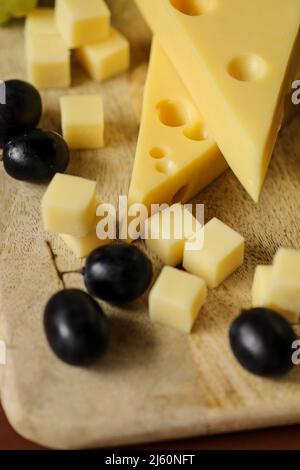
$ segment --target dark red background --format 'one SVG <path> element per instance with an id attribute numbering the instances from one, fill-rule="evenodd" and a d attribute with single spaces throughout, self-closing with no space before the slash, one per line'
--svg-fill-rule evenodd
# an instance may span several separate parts
<path id="1" fill-rule="evenodd" d="M 300 450 L 300 425 L 292 427 L 263 430 L 217 436 L 198 438 L 190 440 L 137 447 L 133 449 L 170 450 L 250 450 Z M 0 450 L 42 450 L 42 448 L 23 439 L 14 432 L 7 421 L 1 408 L 0 409 Z"/>

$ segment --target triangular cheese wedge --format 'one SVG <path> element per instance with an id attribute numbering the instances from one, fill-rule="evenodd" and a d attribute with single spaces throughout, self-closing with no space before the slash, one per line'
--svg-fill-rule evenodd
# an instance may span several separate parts
<path id="1" fill-rule="evenodd" d="M 215 143 L 209 136 L 205 125 L 181 80 L 156 39 L 153 39 L 151 57 L 144 94 L 143 110 L 131 184 L 129 194 L 129 204 L 140 203 L 144 204 L 149 208 L 151 204 L 186 202 L 227 169 L 227 164 Z"/>
<path id="2" fill-rule="evenodd" d="M 203 116 L 211 133 L 233 171 L 254 200 L 258 200 L 282 120 L 285 95 L 293 73 L 292 67 L 298 41 L 300 16 L 300 0 L 135 0 L 178 72 Z"/>

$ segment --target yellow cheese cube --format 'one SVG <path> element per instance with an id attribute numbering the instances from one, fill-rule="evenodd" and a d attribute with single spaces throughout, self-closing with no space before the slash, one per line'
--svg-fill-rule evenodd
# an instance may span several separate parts
<path id="1" fill-rule="evenodd" d="M 56 0 L 56 4 L 55 15 L 57 27 L 69 48 L 75 48 L 105 39 L 109 35 L 110 21 L 110 12 L 104 0 L 90 0 L 86 1 L 80 0 Z"/>
<path id="2" fill-rule="evenodd" d="M 60 101 L 62 120 L 62 126 L 63 136 L 71 149 L 94 149 L 104 147 L 104 112 L 102 99 L 100 95 L 84 95 L 80 96 L 74 95 L 70 95 L 61 97 Z"/>
<path id="3" fill-rule="evenodd" d="M 111 28 L 109 37 L 104 41 L 82 47 L 77 50 L 77 57 L 86 70 L 95 81 L 102 81 L 113 77 L 127 70 L 130 62 L 130 49 L 128 40 L 113 28 Z"/>
<path id="4" fill-rule="evenodd" d="M 190 333 L 201 309 L 205 302 L 207 294 L 207 289 L 204 280 L 180 270 L 170 267 L 164 267 L 159 277 L 151 291 L 149 297 L 149 313 L 152 321 L 162 323 L 168 325 L 186 333 Z"/>
<path id="5" fill-rule="evenodd" d="M 294 323 L 298 323 L 299 318 L 300 309 L 298 313 L 285 310 L 279 307 L 275 302 L 272 295 L 271 286 L 271 282 L 273 266 L 264 266 L 260 265 L 256 267 L 253 283 L 252 290 L 252 307 L 263 307 L 271 309 L 279 313 L 286 318 L 289 322 Z"/>
<path id="6" fill-rule="evenodd" d="M 95 219 L 97 201 L 96 198 L 96 182 L 82 178 L 63 174 L 56 174 L 45 193 L 42 202 L 42 212 L 45 230 L 61 234 L 62 233 L 78 237 L 84 237 L 90 232 Z"/>
<path id="7" fill-rule="evenodd" d="M 27 37 L 31 35 L 55 35 L 59 34 L 55 22 L 54 13 L 54 9 L 48 8 L 37 8 L 27 15 L 25 26 L 25 36 Z"/>
<path id="8" fill-rule="evenodd" d="M 96 230 L 95 226 L 92 231 L 86 236 L 82 238 L 73 237 L 73 236 L 65 234 L 60 235 L 61 238 L 69 248 L 73 252 L 77 258 L 85 258 L 96 249 L 107 244 L 111 243 L 111 240 L 107 239 L 108 240 L 101 240 L 97 237 Z"/>
<path id="9" fill-rule="evenodd" d="M 235 231 L 216 218 L 207 223 L 204 228 L 204 245 L 197 250 L 189 250 L 187 243 L 184 252 L 184 258 L 183 265 L 186 270 L 191 273 L 202 277 L 210 288 L 216 288 L 239 267 L 243 264 L 244 256 L 244 238 Z"/>
<path id="10" fill-rule="evenodd" d="M 106 216 L 96 216 L 94 221 L 92 227 L 91 231 L 84 237 L 79 238 L 71 235 L 65 234 L 60 234 L 61 239 L 63 240 L 70 250 L 74 253 L 76 257 L 80 258 L 84 258 L 88 256 L 94 250 L 100 247 L 104 246 L 113 242 L 114 240 L 113 238 L 109 238 L 109 233 L 104 239 L 103 233 L 101 233 L 99 238 L 99 234 L 97 231 L 99 222 Z M 101 206 L 102 202 L 99 197 L 96 198 L 97 204 L 97 210 Z"/>
<path id="11" fill-rule="evenodd" d="M 271 304 L 270 285 L 272 270 L 272 266 L 268 266 L 258 265 L 256 268 L 252 288 L 252 307 L 259 307 L 274 308 Z"/>
<path id="12" fill-rule="evenodd" d="M 277 253 L 274 259 L 271 281 L 271 294 L 273 303 L 282 309 L 294 312 L 300 313 L 300 251 L 289 249 L 281 248 Z"/>
<path id="13" fill-rule="evenodd" d="M 49 40 L 48 35 L 32 35 L 28 36 L 26 41 L 28 77 L 30 82 L 38 88 L 58 88 L 69 87 L 71 80 L 71 75 L 70 54 L 65 44 L 60 35 L 53 34 Z"/>
<path id="14" fill-rule="evenodd" d="M 80 238 L 76 237 L 66 234 L 61 234 L 60 236 L 73 253 L 79 258 L 84 258 L 88 256 L 94 250 L 98 248 L 106 245 L 114 241 L 110 239 L 101 240 L 97 235 L 96 229 L 99 219 L 97 219 L 93 226 L 92 230 L 84 237 Z"/>
<path id="15" fill-rule="evenodd" d="M 201 225 L 185 207 L 181 204 L 175 204 L 169 208 L 157 213 L 145 221 L 145 234 L 146 244 L 148 248 L 158 255 L 161 260 L 166 264 L 172 266 L 177 266 L 181 264 L 183 260 L 183 255 L 185 243 L 196 231 L 201 229 Z"/>

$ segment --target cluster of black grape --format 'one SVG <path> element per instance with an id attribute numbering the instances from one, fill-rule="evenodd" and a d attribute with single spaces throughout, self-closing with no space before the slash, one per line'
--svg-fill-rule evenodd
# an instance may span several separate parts
<path id="1" fill-rule="evenodd" d="M 66 363 L 76 366 L 82 366 L 91 364 L 101 358 L 106 351 L 109 343 L 109 333 L 108 320 L 99 304 L 95 301 L 94 297 L 112 304 L 126 304 L 139 298 L 149 288 L 153 275 L 152 264 L 143 252 L 134 246 L 123 243 L 115 243 L 95 250 L 87 259 L 84 271 L 84 282 L 89 294 L 80 290 L 66 289 L 54 295 L 47 304 L 44 316 L 44 325 L 48 341 L 55 354 Z"/>
<path id="2" fill-rule="evenodd" d="M 37 89 L 28 83 L 20 80 L 7 80 L 0 85 L 2 88 L 0 110 L 0 146 L 3 150 L 2 158 L 5 170 L 12 177 L 19 180 L 36 183 L 44 183 L 50 181 L 57 172 L 64 173 L 69 163 L 69 150 L 67 145 L 63 138 L 56 132 L 44 130 L 36 128 L 42 116 L 42 102 L 41 97 Z"/>

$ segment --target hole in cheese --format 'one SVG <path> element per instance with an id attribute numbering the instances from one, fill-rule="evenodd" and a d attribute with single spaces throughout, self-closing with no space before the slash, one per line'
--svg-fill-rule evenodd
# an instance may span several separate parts
<path id="1" fill-rule="evenodd" d="M 168 152 L 164 149 L 160 147 L 153 147 L 149 152 L 150 156 L 155 159 L 160 159 L 165 157 L 167 153 Z"/>
<path id="2" fill-rule="evenodd" d="M 158 172 L 164 174 L 169 174 L 175 171 L 176 169 L 177 168 L 175 163 L 170 160 L 166 160 L 158 163 L 157 163 L 155 167 Z"/>
<path id="3" fill-rule="evenodd" d="M 228 71 L 229 75 L 235 79 L 240 81 L 244 81 L 248 82 L 260 79 L 265 75 L 267 67 L 265 61 L 260 57 L 254 54 L 246 54 L 235 58 L 229 63 L 228 67 Z"/>
<path id="4" fill-rule="evenodd" d="M 204 14 L 210 11 L 217 6 L 217 0 L 170 0 L 171 5 L 180 12 L 186 15 L 193 16 L 199 16 Z"/>
<path id="5" fill-rule="evenodd" d="M 180 127 L 186 124 L 189 120 L 189 115 L 187 107 L 183 103 L 169 100 L 165 100 L 158 103 L 157 108 L 160 121 L 165 125 L 171 127 Z"/>
<path id="6" fill-rule="evenodd" d="M 206 140 L 209 136 L 208 131 L 204 124 L 202 122 L 198 121 L 186 127 L 183 132 L 184 136 L 191 140 L 198 141 Z"/>

